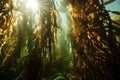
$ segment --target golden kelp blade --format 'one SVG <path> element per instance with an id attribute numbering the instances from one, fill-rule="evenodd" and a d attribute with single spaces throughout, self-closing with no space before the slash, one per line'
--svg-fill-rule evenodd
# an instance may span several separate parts
<path id="1" fill-rule="evenodd" d="M 111 20 L 110 15 L 109 17 L 109 12 L 119 15 L 119 12 L 114 11 L 106 10 L 104 6 L 114 1 L 115 0 L 110 0 L 104 3 L 103 0 L 1 0 L 0 3 L 0 79 L 3 80 L 61 80 L 119 80 L 120 66 L 120 55 L 119 57 L 120 49 L 119 51 L 120 43 L 119 37 L 120 35 L 120 26 L 118 21 L 119 21 L 118 16 L 117 18 L 118 20 Z"/>
<path id="2" fill-rule="evenodd" d="M 74 58 L 74 64 L 76 69 L 76 73 L 83 79 L 81 80 L 97 80 L 108 79 L 113 80 L 114 78 L 118 79 L 119 78 L 118 73 L 114 73 L 114 70 L 111 71 L 110 67 L 114 64 L 118 67 L 120 66 L 118 63 L 119 59 L 117 56 L 112 56 L 115 55 L 119 55 L 120 50 L 119 49 L 119 43 L 116 39 L 115 34 L 114 35 L 112 31 L 113 29 L 112 20 L 111 20 L 107 10 L 105 10 L 105 8 L 101 3 L 100 5 L 99 0 L 94 1 L 92 0 L 82 1 L 84 0 L 77 0 L 73 2 L 72 0 L 69 0 L 72 7 L 71 14 L 73 22 L 74 28 L 74 38 L 75 36 L 74 42 L 75 40 L 73 48 L 74 50 L 73 54 Z M 116 76 L 112 76 L 112 73 L 116 74 Z M 118 14 L 120 13 L 118 12 L 113 12 Z M 110 76 L 111 74 L 111 77 L 107 77 Z M 109 3 L 104 3 L 107 4 Z M 76 55 L 77 53 L 77 57 Z M 117 59 L 117 63 L 116 61 Z M 112 45 L 113 44 L 115 45 Z M 105 67 L 106 66 L 108 67 Z M 106 76 L 103 76 L 104 75 Z"/>

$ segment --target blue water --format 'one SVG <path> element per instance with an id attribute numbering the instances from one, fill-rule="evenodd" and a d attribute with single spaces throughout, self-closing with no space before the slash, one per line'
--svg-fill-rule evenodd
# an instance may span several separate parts
<path id="1" fill-rule="evenodd" d="M 112 3 L 106 6 L 107 11 L 108 10 L 115 11 L 120 11 L 120 0 L 117 0 Z M 110 15 L 112 18 L 117 15 L 110 13 Z"/>

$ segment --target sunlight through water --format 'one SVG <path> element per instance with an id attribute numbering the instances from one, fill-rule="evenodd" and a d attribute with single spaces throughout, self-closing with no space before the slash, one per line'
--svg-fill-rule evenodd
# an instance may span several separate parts
<path id="1" fill-rule="evenodd" d="M 31 10 L 37 11 L 38 9 L 38 5 L 36 0 L 27 0 L 27 8 L 29 9 L 33 9 Z"/>

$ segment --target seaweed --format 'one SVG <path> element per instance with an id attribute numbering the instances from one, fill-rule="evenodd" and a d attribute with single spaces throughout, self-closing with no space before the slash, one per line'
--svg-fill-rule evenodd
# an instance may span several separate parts
<path id="1" fill-rule="evenodd" d="M 60 80 L 58 79 L 67 80 L 120 80 L 120 55 L 119 57 L 120 49 L 119 51 L 120 45 L 120 40 L 118 39 L 120 35 L 120 23 L 114 20 L 110 17 L 109 13 L 113 13 L 117 15 L 120 15 L 119 11 L 106 10 L 105 6 L 115 1 L 116 0 L 111 0 L 104 2 L 104 0 L 66 0 L 65 2 L 62 0 L 57 2 L 57 0 L 36 0 L 39 6 L 38 11 L 27 10 L 26 3 L 22 0 L 15 3 L 15 0 L 1 0 L 0 3 L 0 79 L 3 80 Z M 66 27 L 62 24 L 60 12 L 66 14 L 66 22 L 68 27 L 67 31 L 64 31 L 63 27 Z M 59 4 L 63 5 L 61 9 L 58 8 Z M 67 9 L 70 8 L 70 10 Z"/>

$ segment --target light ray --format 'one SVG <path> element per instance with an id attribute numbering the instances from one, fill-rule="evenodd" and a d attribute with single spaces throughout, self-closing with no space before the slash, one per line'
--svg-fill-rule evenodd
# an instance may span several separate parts
<path id="1" fill-rule="evenodd" d="M 27 8 L 29 9 L 33 9 L 31 10 L 37 11 L 38 9 L 38 4 L 36 0 L 27 0 Z"/>

